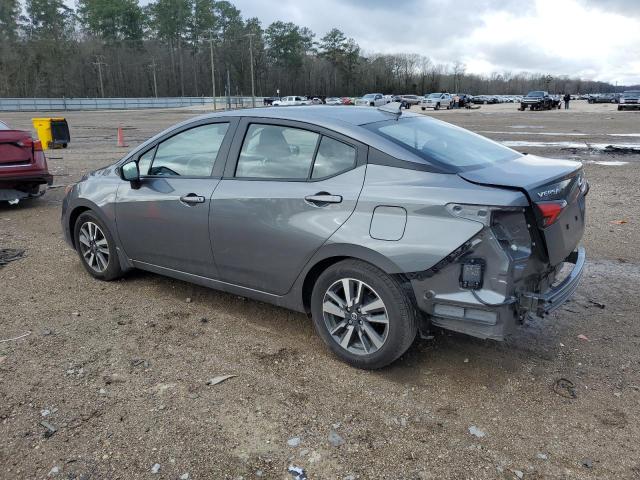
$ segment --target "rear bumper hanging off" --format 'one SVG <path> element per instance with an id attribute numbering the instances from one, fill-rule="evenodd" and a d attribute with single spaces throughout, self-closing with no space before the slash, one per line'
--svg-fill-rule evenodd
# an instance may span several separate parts
<path id="1" fill-rule="evenodd" d="M 586 256 L 584 247 L 579 247 L 566 258 L 564 262 L 574 264 L 573 270 L 559 283 L 543 293 L 524 293 L 519 296 L 519 306 L 525 310 L 536 313 L 536 315 L 541 316 L 551 313 L 558 308 L 573 295 L 579 284 L 584 268 Z"/>

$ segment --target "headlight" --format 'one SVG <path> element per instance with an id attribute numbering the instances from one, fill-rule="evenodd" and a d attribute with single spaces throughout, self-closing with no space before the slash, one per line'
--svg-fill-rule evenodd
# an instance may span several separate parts
<path id="1" fill-rule="evenodd" d="M 64 190 L 64 195 L 67 196 L 71 191 L 76 184 L 74 183 L 67 185 Z"/>
<path id="2" fill-rule="evenodd" d="M 619 103 L 623 104 L 624 102 L 625 104 L 625 98 L 620 98 Z"/>

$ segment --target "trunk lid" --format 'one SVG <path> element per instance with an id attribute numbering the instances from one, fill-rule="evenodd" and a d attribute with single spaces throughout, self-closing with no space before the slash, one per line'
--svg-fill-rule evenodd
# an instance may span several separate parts
<path id="1" fill-rule="evenodd" d="M 25 131 L 15 130 L 0 130 L 0 166 L 27 165 L 33 161 L 33 141 L 30 133 Z"/>
<path id="2" fill-rule="evenodd" d="M 523 190 L 527 195 L 541 235 L 545 242 L 550 264 L 555 266 L 562 262 L 578 245 L 584 233 L 585 219 L 585 196 L 588 190 L 588 185 L 583 175 L 582 166 L 579 162 L 549 159 L 530 155 L 525 155 L 514 160 L 458 173 L 462 178 L 473 183 L 503 188 Z"/>

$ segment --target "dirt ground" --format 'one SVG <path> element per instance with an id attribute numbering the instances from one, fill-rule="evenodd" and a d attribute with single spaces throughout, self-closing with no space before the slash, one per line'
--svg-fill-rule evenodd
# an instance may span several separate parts
<path id="1" fill-rule="evenodd" d="M 27 256 L 0 269 L 0 479 L 76 479 L 291 479 L 288 466 L 304 467 L 309 479 L 514 479 L 640 479 L 640 325 L 638 321 L 640 278 L 640 154 L 605 154 L 597 145 L 640 143 L 640 112 L 617 112 L 614 105 L 590 105 L 576 100 L 569 111 L 518 112 L 512 103 L 476 109 L 427 113 L 501 141 L 520 142 L 516 148 L 533 154 L 582 159 L 592 189 L 588 198 L 588 225 L 584 241 L 589 257 L 586 273 L 575 297 L 555 314 L 527 325 L 506 343 L 482 341 L 437 330 L 432 340 L 420 340 L 393 366 L 377 372 L 357 371 L 331 357 L 304 315 L 147 273 L 137 272 L 120 281 L 105 284 L 91 279 L 63 240 L 59 222 L 62 188 L 53 189 L 39 200 L 0 206 L 0 248 L 26 248 Z M 116 148 L 116 128 L 121 125 L 131 147 L 162 129 L 198 113 L 195 109 L 158 111 L 66 112 L 73 140 L 68 149 L 47 153 L 56 187 L 72 183 L 88 171 L 119 159 L 127 149 Z M 37 113 L 8 113 L 1 119 L 26 130 Z M 223 383 L 207 386 L 209 378 L 225 374 L 237 375 Z M 575 384 L 575 399 L 565 387 L 553 387 L 560 378 Z"/>

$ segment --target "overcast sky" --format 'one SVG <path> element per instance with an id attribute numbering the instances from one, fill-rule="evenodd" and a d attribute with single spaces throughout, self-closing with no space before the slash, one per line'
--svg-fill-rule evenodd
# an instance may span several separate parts
<path id="1" fill-rule="evenodd" d="M 244 18 L 259 17 L 264 27 L 276 20 L 291 21 L 310 28 L 320 37 L 334 25 L 356 40 L 366 53 L 420 53 L 428 56 L 437 63 L 461 61 L 467 66 L 467 71 L 479 73 L 531 71 L 629 84 L 640 84 L 640 0 L 324 0 L 311 2 L 296 0 L 231 0 L 242 12 Z"/>

